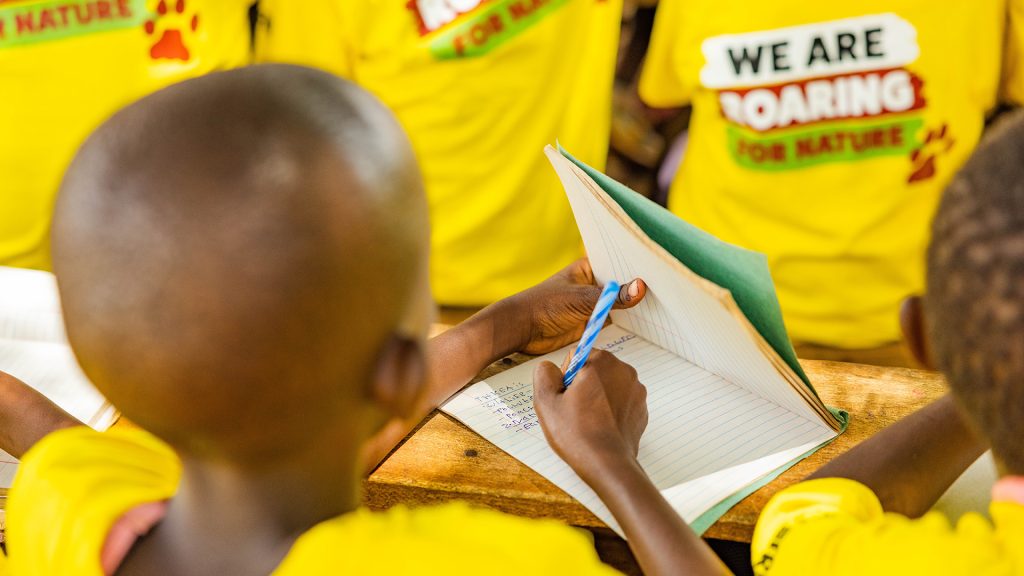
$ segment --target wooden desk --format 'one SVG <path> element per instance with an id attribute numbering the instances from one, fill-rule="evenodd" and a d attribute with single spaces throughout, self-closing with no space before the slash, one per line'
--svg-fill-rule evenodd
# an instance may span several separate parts
<path id="1" fill-rule="evenodd" d="M 454 419 L 435 411 L 395 449 L 365 481 L 365 501 L 370 508 L 383 509 L 401 503 L 412 505 L 436 503 L 458 499 L 524 517 L 551 518 L 591 530 L 601 557 L 625 573 L 639 573 L 628 547 L 598 519 L 564 492 Z M 942 395 L 945 389 L 944 379 L 936 373 L 917 370 L 809 360 L 801 362 L 825 403 L 848 410 L 852 418 L 846 433 L 735 506 L 705 533 L 705 537 L 749 543 L 760 510 L 775 492 L 801 479 L 824 464 L 881 429 Z M 481 374 L 482 378 L 496 374 L 529 358 L 518 355 L 492 365 Z M 4 508 L 6 491 L 0 489 L 0 509 Z M 132 425 L 122 418 L 114 425 L 121 428 Z M 443 331 L 445 327 L 437 325 L 431 333 Z"/>
<path id="2" fill-rule="evenodd" d="M 366 505 L 377 510 L 401 503 L 412 505 L 435 503 L 457 499 L 521 516 L 539 518 L 553 518 L 593 531 L 599 552 L 614 565 L 628 572 L 636 572 L 628 566 L 631 559 L 624 543 L 590 512 L 564 492 L 451 417 L 435 411 L 387 457 L 365 482 Z M 850 424 L 847 431 L 832 442 L 735 506 L 705 533 L 704 537 L 749 543 L 760 510 L 775 492 L 800 480 L 829 461 L 886 426 L 941 396 L 945 390 L 944 380 L 939 374 L 926 371 L 809 360 L 801 363 L 826 404 L 846 409 L 850 414 Z M 529 358 L 519 355 L 490 366 L 480 377 L 494 375 Z"/>

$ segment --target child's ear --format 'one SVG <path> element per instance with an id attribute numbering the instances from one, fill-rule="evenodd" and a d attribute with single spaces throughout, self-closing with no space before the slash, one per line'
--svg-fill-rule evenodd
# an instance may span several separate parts
<path id="1" fill-rule="evenodd" d="M 373 380 L 371 394 L 373 399 L 381 409 L 388 413 L 389 417 L 405 418 L 411 415 L 425 388 L 427 375 L 426 357 L 421 340 L 395 334 L 391 334 L 381 350 Z"/>
<path id="2" fill-rule="evenodd" d="M 912 296 L 905 299 L 902 303 L 900 311 L 900 323 L 904 338 L 912 354 L 921 365 L 928 369 L 935 369 L 931 358 L 924 317 L 921 296 Z"/>

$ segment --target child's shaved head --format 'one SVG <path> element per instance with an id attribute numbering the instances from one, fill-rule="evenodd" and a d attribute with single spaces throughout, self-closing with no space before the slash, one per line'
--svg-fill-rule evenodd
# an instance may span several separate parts
<path id="1" fill-rule="evenodd" d="M 425 200 L 409 146 L 393 118 L 376 100 L 352 84 L 315 70 L 289 66 L 261 66 L 209 75 L 164 89 L 117 113 L 88 140 L 69 169 L 57 205 L 53 233 L 55 269 L 62 294 L 69 337 L 85 372 L 127 417 L 186 451 L 213 457 L 265 458 L 287 449 L 328 422 L 357 417 L 351 408 L 365 397 L 381 348 L 409 323 L 424 302 L 427 231 Z"/>
<path id="2" fill-rule="evenodd" d="M 933 237 L 928 256 L 928 292 L 925 301 L 925 312 L 934 359 L 949 379 L 950 384 L 980 430 L 989 438 L 996 454 L 1010 473 L 1024 475 L 1024 334 L 1024 115 L 1018 113 L 998 125 L 973 155 L 945 192 L 933 225 Z"/>

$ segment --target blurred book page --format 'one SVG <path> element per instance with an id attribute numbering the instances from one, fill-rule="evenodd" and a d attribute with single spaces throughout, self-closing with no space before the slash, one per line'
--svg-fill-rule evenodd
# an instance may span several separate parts
<path id="1" fill-rule="evenodd" d="M 73 416 L 97 430 L 104 430 L 110 427 L 118 417 L 117 411 L 93 386 L 79 367 L 65 335 L 56 284 L 52 275 L 46 272 L 0 267 L 0 370 L 13 376 L 35 389 Z M 0 488 L 9 488 L 17 468 L 17 459 L 0 450 Z"/>

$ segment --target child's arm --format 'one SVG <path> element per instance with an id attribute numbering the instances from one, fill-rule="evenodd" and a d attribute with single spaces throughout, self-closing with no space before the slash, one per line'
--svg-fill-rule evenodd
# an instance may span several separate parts
<path id="1" fill-rule="evenodd" d="M 640 438 L 647 424 L 646 389 L 639 383 L 635 370 L 609 353 L 595 350 L 570 387 L 563 388 L 561 369 L 550 363 L 541 364 L 535 373 L 535 407 L 547 439 L 554 449 L 602 499 L 621 526 L 644 573 L 652 575 L 675 574 L 727 574 L 728 570 L 711 550 L 685 523 L 659 492 L 639 465 L 636 458 Z"/>
<path id="2" fill-rule="evenodd" d="M 595 281 L 588 261 L 584 259 L 572 264 L 541 284 L 491 305 L 457 326 L 430 340 L 427 353 L 429 365 L 430 382 L 418 406 L 410 418 L 393 421 L 372 439 L 363 450 L 369 471 L 429 413 L 459 390 L 490 364 L 516 351 L 531 354 L 547 353 L 578 340 L 601 292 Z M 629 308 L 640 302 L 647 292 L 643 281 L 635 280 L 624 285 L 615 308 Z"/>
<path id="3" fill-rule="evenodd" d="M 41 394 L 16 378 L 0 371 L 0 448 L 19 459 L 36 442 L 51 432 L 72 426 L 81 425 L 79 421 L 64 411 Z"/>
<path id="4" fill-rule="evenodd" d="M 834 460 L 813 474 L 808 479 L 835 477 L 852 479 L 864 484 L 877 495 L 885 511 L 897 512 L 910 517 L 918 517 L 925 513 L 949 487 L 987 448 L 983 439 L 978 436 L 963 416 L 951 395 L 946 396 L 893 424 Z"/>

